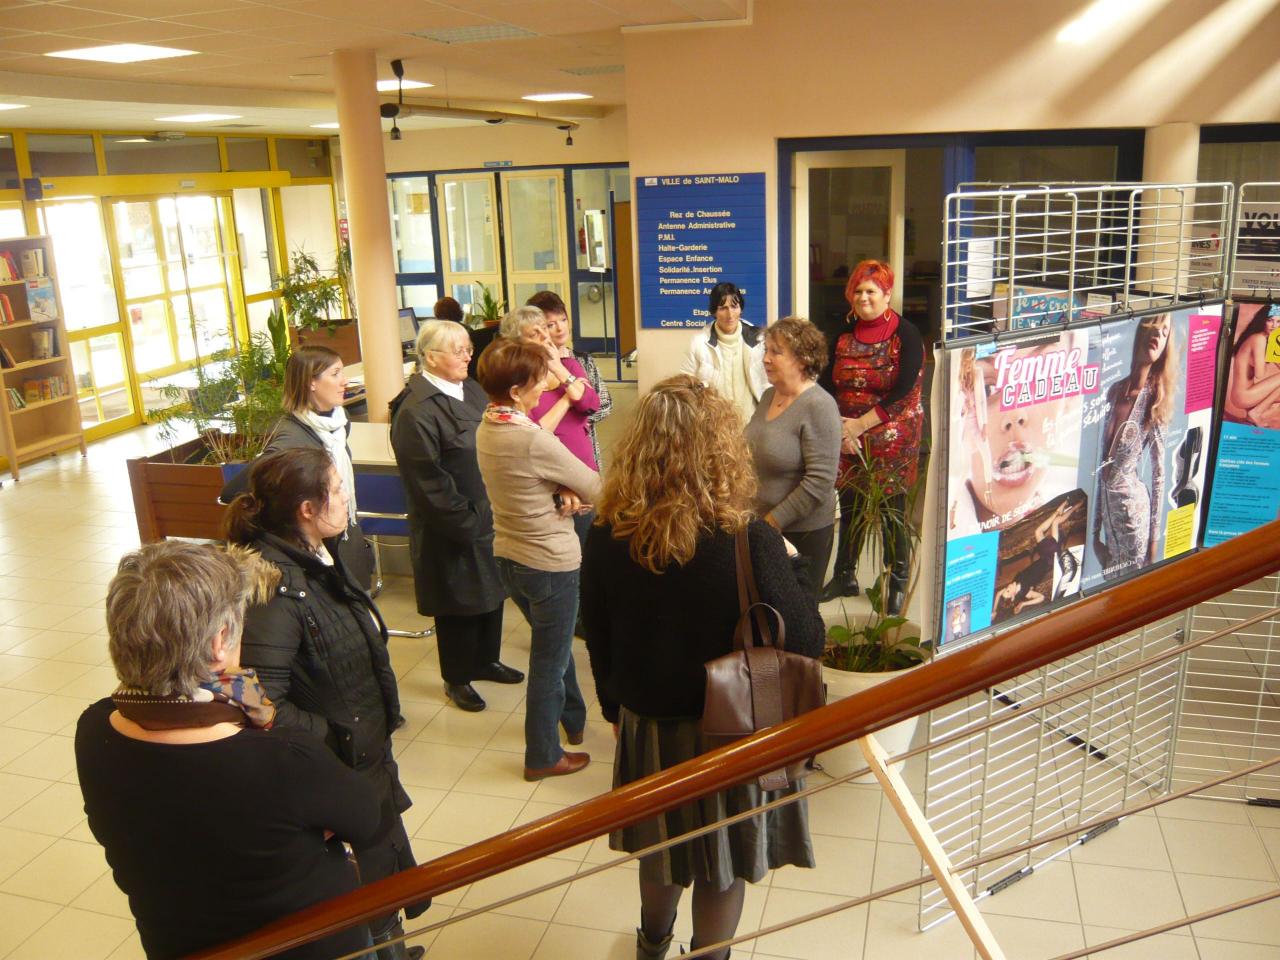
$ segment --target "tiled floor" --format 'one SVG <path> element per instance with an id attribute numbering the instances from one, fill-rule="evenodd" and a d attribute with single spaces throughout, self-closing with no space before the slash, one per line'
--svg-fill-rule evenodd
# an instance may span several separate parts
<path id="1" fill-rule="evenodd" d="M 92 446 L 87 462 L 72 454 L 30 466 L 17 486 L 7 479 L 0 491 L 0 959 L 122 960 L 142 956 L 128 911 L 83 820 L 70 738 L 80 710 L 112 689 L 101 603 L 116 559 L 137 541 L 123 460 L 155 442 L 138 432 Z M 982 904 L 993 930 L 1010 958 L 1048 957 L 1275 887 L 1280 867 L 1280 812 L 1191 799 L 1133 819 Z M 585 744 L 594 761 L 581 775 L 531 785 L 521 779 L 523 688 L 483 685 L 489 709 L 471 716 L 445 706 L 433 643 L 398 639 L 391 646 L 409 724 L 395 735 L 403 778 L 416 802 L 405 818 L 419 858 L 424 861 L 608 789 L 613 738 L 603 721 L 590 724 Z M 630 956 L 638 911 L 633 869 L 622 866 L 424 937 L 439 960 L 620 960 Z M 742 930 L 778 922 L 916 875 L 920 861 L 877 787 L 844 786 L 824 793 L 811 804 L 818 870 L 781 870 L 748 891 Z M 898 960 L 973 957 L 973 951 L 955 921 L 920 934 L 914 900 L 907 893 L 742 945 L 734 957 Z M 1169 960 L 1259 960 L 1280 957 L 1280 903 L 1272 903 L 1099 956 Z M 609 859 L 605 842 L 598 840 L 439 899 L 424 919 L 432 922 Z M 393 624 L 417 624 L 407 581 L 396 581 L 380 601 Z M 513 608 L 508 610 L 504 659 L 522 668 L 527 663 L 527 628 Z M 590 691 L 585 652 L 577 648 L 579 675 Z M 687 901 L 676 934 L 688 938 Z"/>

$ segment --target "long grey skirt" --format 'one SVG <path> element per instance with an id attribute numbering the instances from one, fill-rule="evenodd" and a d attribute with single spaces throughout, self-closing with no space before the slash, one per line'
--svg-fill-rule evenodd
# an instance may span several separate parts
<path id="1" fill-rule="evenodd" d="M 809 832 L 806 801 L 799 800 L 640 859 L 640 875 L 644 881 L 688 887 L 699 877 L 722 891 L 738 877 L 756 883 L 771 869 L 786 865 L 813 867 L 815 863 Z M 697 719 L 655 719 L 640 717 L 623 707 L 613 773 L 615 788 L 695 757 L 706 751 Z M 754 779 L 747 784 L 735 786 L 609 835 L 611 849 L 632 852 L 750 809 L 803 788 L 795 783 L 780 791 L 763 792 Z"/>

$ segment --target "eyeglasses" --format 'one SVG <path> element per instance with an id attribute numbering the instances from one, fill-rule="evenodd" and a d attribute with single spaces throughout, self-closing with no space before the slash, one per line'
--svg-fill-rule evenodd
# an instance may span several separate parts
<path id="1" fill-rule="evenodd" d="M 458 359 L 467 359 L 471 358 L 473 354 L 473 348 L 469 344 L 468 346 L 449 350 L 435 349 L 429 352 L 449 354 Z"/>

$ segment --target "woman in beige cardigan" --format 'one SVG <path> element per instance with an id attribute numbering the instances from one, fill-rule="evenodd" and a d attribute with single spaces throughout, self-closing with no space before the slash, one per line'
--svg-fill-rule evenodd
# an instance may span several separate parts
<path id="1" fill-rule="evenodd" d="M 578 604 L 581 547 L 573 525 L 574 514 L 591 509 L 600 487 L 600 476 L 528 416 L 541 397 L 548 368 L 547 352 L 537 345 L 503 338 L 485 349 L 477 366 L 477 378 L 490 401 L 476 435 L 477 458 L 493 510 L 495 534 L 494 549 L 500 577 L 532 628 L 525 724 L 524 779 L 531 781 L 578 772 L 590 761 L 586 752 L 565 752 L 561 746 L 558 727 L 562 726 L 570 744 L 582 744 L 587 710 L 578 684 L 571 649 Z"/>

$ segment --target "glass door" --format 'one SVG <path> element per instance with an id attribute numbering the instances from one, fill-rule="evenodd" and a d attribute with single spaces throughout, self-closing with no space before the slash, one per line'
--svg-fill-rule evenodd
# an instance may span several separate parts
<path id="1" fill-rule="evenodd" d="M 479 298 L 481 285 L 501 301 L 503 292 L 494 176 L 490 173 L 439 175 L 437 182 L 440 214 L 445 246 L 442 267 L 444 293 L 456 299 L 468 313 Z"/>
<path id="2" fill-rule="evenodd" d="M 905 150 L 812 151 L 796 154 L 793 220 L 795 224 L 793 292 L 795 312 L 828 330 L 842 323 L 849 309 L 843 297 L 849 272 L 860 260 L 872 258 L 889 261 L 898 278 L 890 305 L 901 313 L 905 228 Z"/>
<path id="3" fill-rule="evenodd" d="M 109 201 L 131 343 L 132 361 L 145 414 L 170 405 L 163 390 L 167 386 L 195 387 L 194 368 L 208 363 L 216 352 L 232 348 L 235 341 L 232 284 L 239 280 L 239 267 L 230 235 L 230 196 L 187 195 Z"/>
<path id="4" fill-rule="evenodd" d="M 129 333 L 123 321 L 113 281 L 110 251 L 99 199 L 40 202 L 37 209 L 41 232 L 49 235 L 53 243 L 82 423 L 89 441 L 140 424 L 141 408 L 130 363 Z"/>
<path id="5" fill-rule="evenodd" d="M 563 172 L 559 170 L 502 172 L 503 208 L 508 302 L 511 306 L 522 305 L 536 292 L 548 289 L 565 299 L 571 325 L 574 319 L 574 305 L 569 294 L 569 272 L 566 254 Z"/>

